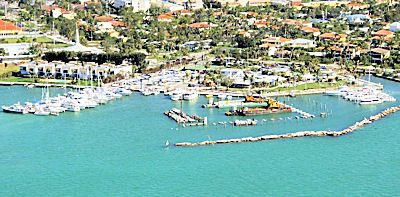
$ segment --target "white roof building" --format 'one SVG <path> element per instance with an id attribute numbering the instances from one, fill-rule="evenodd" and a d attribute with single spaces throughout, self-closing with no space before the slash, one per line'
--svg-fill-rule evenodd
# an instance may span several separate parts
<path id="1" fill-rule="evenodd" d="M 304 38 L 300 38 L 296 39 L 288 41 L 282 43 L 281 45 L 286 46 L 294 47 L 309 48 L 317 46 L 315 45 L 313 40 L 303 39 Z"/>
<path id="2" fill-rule="evenodd" d="M 390 31 L 395 32 L 400 31 L 400 22 L 395 22 L 391 24 L 390 23 L 389 29 Z"/>
<path id="3" fill-rule="evenodd" d="M 151 5 L 150 0 L 115 0 L 114 3 L 114 7 L 120 9 L 118 8 L 127 7 L 133 7 L 133 12 L 146 11 L 150 8 Z"/>
<path id="4" fill-rule="evenodd" d="M 244 70 L 238 69 L 227 68 L 225 69 L 220 70 L 221 74 L 225 75 L 227 77 L 234 80 L 236 82 L 243 82 L 243 79 L 245 75 L 243 71 Z"/>
<path id="5" fill-rule="evenodd" d="M 17 43 L 13 44 L 0 44 L 0 48 L 3 48 L 5 51 L 6 55 L 10 56 L 27 55 L 29 54 L 29 48 L 33 45 L 30 43 Z"/>

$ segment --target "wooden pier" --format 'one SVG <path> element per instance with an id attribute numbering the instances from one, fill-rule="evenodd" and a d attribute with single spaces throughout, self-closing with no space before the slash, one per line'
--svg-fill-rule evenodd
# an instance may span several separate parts
<path id="1" fill-rule="evenodd" d="M 306 118 L 314 118 L 315 116 L 315 115 L 305 112 L 299 109 L 298 109 L 286 104 L 280 103 L 282 105 L 286 107 L 290 107 L 292 110 L 292 111 L 300 114 Z"/>
<path id="2" fill-rule="evenodd" d="M 331 136 L 335 137 L 345 135 L 350 133 L 354 131 L 359 128 L 372 123 L 382 118 L 387 116 L 400 110 L 400 106 L 388 108 L 381 112 L 375 115 L 368 118 L 370 119 L 364 118 L 362 121 L 354 123 L 354 124 L 340 131 L 302 131 L 291 133 L 276 135 L 268 135 L 257 137 L 249 137 L 230 139 L 225 139 L 214 141 L 206 141 L 194 143 L 186 142 L 173 144 L 176 146 L 201 146 L 219 144 L 236 143 L 249 142 L 253 142 L 269 140 L 280 139 L 290 138 L 305 137 L 312 136 L 316 137 L 325 136 Z"/>

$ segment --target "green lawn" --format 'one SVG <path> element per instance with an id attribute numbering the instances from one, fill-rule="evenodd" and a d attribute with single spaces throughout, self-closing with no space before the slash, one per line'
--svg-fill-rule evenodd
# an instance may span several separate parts
<path id="1" fill-rule="evenodd" d="M 33 39 L 35 38 L 29 37 L 25 37 L 23 38 L 8 38 L 0 39 L 0 43 L 2 44 L 7 43 L 18 43 L 19 39 L 20 41 L 24 40 L 23 43 L 33 43 Z M 53 43 L 53 40 L 44 36 L 40 37 L 37 37 L 36 40 L 37 43 Z"/>
<path id="2" fill-rule="evenodd" d="M 0 44 L 5 44 L 10 43 L 8 44 L 19 43 L 34 43 L 34 38 L 30 37 L 25 37 L 23 38 L 6 38 L 0 39 Z M 36 43 L 45 44 L 53 46 L 54 42 L 53 40 L 47 37 L 43 36 L 36 38 Z M 63 43 L 57 42 L 56 42 L 54 46 L 54 48 L 61 48 L 71 46 L 71 45 Z"/>
<path id="3" fill-rule="evenodd" d="M 19 66 L 13 65 L 8 65 L 6 68 L 5 65 L 0 65 L 0 76 L 6 73 L 8 73 L 15 72 L 19 70 Z"/>
<path id="4" fill-rule="evenodd" d="M 313 83 L 309 83 L 300 85 L 298 86 L 285 88 L 283 87 L 279 87 L 272 90 L 268 90 L 267 92 L 285 91 L 298 90 L 318 89 L 328 88 L 333 87 L 337 87 L 346 84 L 346 82 L 344 81 L 340 81 L 335 84 L 330 83 L 326 82 L 322 82 L 318 83 L 317 82 Z"/>
<path id="5" fill-rule="evenodd" d="M 12 76 L 12 77 L 1 79 L 0 80 L 0 81 L 7 82 L 23 82 L 34 83 L 35 81 L 35 79 L 33 78 L 28 78 L 16 77 Z"/>

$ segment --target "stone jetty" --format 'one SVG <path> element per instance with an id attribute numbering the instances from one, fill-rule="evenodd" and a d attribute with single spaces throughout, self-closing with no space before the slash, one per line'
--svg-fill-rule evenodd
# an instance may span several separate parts
<path id="1" fill-rule="evenodd" d="M 336 137 L 348 134 L 359 128 L 372 123 L 382 118 L 387 116 L 400 110 L 400 106 L 388 108 L 381 112 L 368 118 L 364 118 L 364 120 L 357 122 L 343 130 L 339 131 L 302 131 L 291 133 L 275 135 L 268 135 L 257 137 L 248 137 L 232 139 L 225 139 L 214 141 L 205 141 L 196 143 L 192 143 L 186 142 L 173 144 L 176 146 L 201 146 L 219 144 L 233 143 L 250 142 L 255 142 L 259 141 L 279 139 L 292 138 L 312 136 L 316 137 L 323 136 L 332 136 Z"/>

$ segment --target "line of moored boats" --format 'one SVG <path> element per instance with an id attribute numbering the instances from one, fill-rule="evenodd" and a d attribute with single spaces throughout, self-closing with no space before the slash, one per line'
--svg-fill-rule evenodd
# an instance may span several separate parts
<path id="1" fill-rule="evenodd" d="M 31 102 L 26 102 L 23 104 L 18 103 L 10 106 L 2 106 L 3 111 L 7 113 L 27 114 L 30 113 L 40 116 L 44 116 L 53 115 L 58 116 L 60 113 L 68 111 L 74 112 L 78 112 L 82 110 L 90 108 L 94 108 L 99 105 L 104 104 L 111 100 L 117 99 L 132 94 L 132 91 L 124 88 L 110 88 L 101 87 L 97 88 L 86 88 L 82 90 L 76 92 L 72 91 L 67 92 L 62 95 L 58 95 L 50 98 L 48 88 L 47 92 L 43 91 L 41 100 L 33 103 Z"/>
<path id="2" fill-rule="evenodd" d="M 328 90 L 327 95 L 332 96 L 339 96 L 344 99 L 346 100 L 355 102 L 361 104 L 359 105 L 378 104 L 385 102 L 389 102 L 396 101 L 396 98 L 393 97 L 388 94 L 369 86 L 365 86 L 361 88 L 353 89 L 350 88 L 346 86 L 342 86 L 338 88 L 338 90 L 333 91 L 329 91 Z"/>

